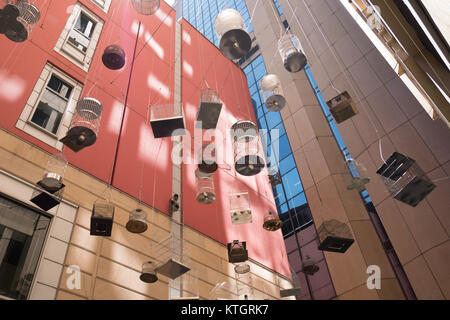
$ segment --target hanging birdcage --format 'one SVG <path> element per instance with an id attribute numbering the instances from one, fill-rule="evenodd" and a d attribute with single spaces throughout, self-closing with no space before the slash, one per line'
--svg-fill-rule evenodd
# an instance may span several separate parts
<path id="1" fill-rule="evenodd" d="M 355 105 L 355 104 L 347 91 L 344 92 L 335 97 L 327 102 L 330 111 L 334 118 L 337 123 L 341 123 L 357 114 L 358 114 L 358 110 Z"/>
<path id="2" fill-rule="evenodd" d="M 215 129 L 219 118 L 222 106 L 222 103 L 217 92 L 210 88 L 202 89 L 200 104 L 197 116 L 196 128 L 207 130 L 210 129 Z"/>
<path id="3" fill-rule="evenodd" d="M 436 186 L 431 181 L 424 172 L 418 165 L 415 160 L 397 152 L 394 152 L 384 164 L 380 168 L 376 173 L 380 175 L 382 180 L 394 198 L 407 204 L 414 207 L 418 205 Z"/>
<path id="4" fill-rule="evenodd" d="M 249 194 L 246 190 L 245 192 L 233 193 L 229 194 L 230 202 L 230 210 L 231 220 L 233 224 L 242 224 L 251 223 L 252 221 L 251 205 L 250 200 Z"/>
<path id="5" fill-rule="evenodd" d="M 216 283 L 212 290 L 210 292 L 209 296 L 209 300 L 237 300 L 237 289 L 236 284 L 231 284 L 233 283 L 223 281 L 223 282 Z"/>
<path id="6" fill-rule="evenodd" d="M 182 114 L 182 110 L 181 103 L 174 102 L 174 103 L 159 105 L 155 105 L 151 107 L 151 121 L 150 121 L 153 132 L 154 138 L 160 138 L 174 136 L 178 136 L 185 135 L 185 131 L 184 118 Z"/>
<path id="7" fill-rule="evenodd" d="M 284 108 L 286 104 L 286 100 L 282 89 L 280 81 L 277 75 L 272 74 L 268 74 L 263 77 L 260 82 L 260 86 L 262 91 L 266 107 L 270 111 L 275 112 L 279 112 Z"/>
<path id="8" fill-rule="evenodd" d="M 33 190 L 32 196 L 30 200 L 33 203 L 43 210 L 47 211 L 51 209 L 60 204 L 64 190 L 62 188 L 59 190 L 50 192 L 43 189 L 44 188 L 41 188 Z"/>
<path id="9" fill-rule="evenodd" d="M 140 280 L 146 283 L 154 283 L 158 281 L 158 278 L 155 271 L 155 266 L 152 261 L 147 261 L 149 262 L 144 262 L 142 265 L 142 271 L 140 276 Z"/>
<path id="10" fill-rule="evenodd" d="M 238 300 L 252 300 L 254 297 L 253 282 L 253 278 L 252 273 L 248 272 L 244 272 L 246 273 L 235 273 L 236 281 L 236 285 Z"/>
<path id="11" fill-rule="evenodd" d="M 244 274 L 250 272 L 250 265 L 249 265 L 245 263 L 235 264 L 234 270 L 236 274 Z"/>
<path id="12" fill-rule="evenodd" d="M 111 236 L 112 229 L 114 217 L 115 207 L 109 200 L 97 199 L 93 206 L 91 218 L 90 231 L 90 235 L 101 236 L 107 236 L 107 237 Z"/>
<path id="13" fill-rule="evenodd" d="M 286 70 L 292 73 L 298 72 L 304 69 L 307 63 L 307 59 L 300 44 L 298 37 L 292 34 L 288 33 L 281 37 L 278 42 L 278 49 L 280 54 Z"/>
<path id="14" fill-rule="evenodd" d="M 294 296 L 296 296 L 297 297 L 301 295 L 301 288 L 299 279 L 296 273 L 293 272 L 291 273 L 292 277 L 292 283 L 289 288 L 283 287 L 282 289 L 280 285 L 280 297 L 283 298 Z"/>
<path id="15" fill-rule="evenodd" d="M 218 168 L 215 144 L 211 142 L 212 143 L 204 143 L 200 149 L 199 152 L 199 160 L 198 169 L 202 172 L 208 174 L 214 173 Z"/>
<path id="16" fill-rule="evenodd" d="M 236 172 L 245 176 L 252 176 L 261 172 L 265 165 L 265 162 L 263 158 L 263 151 L 257 138 L 258 134 L 256 125 L 252 122 L 247 120 L 239 121 L 234 124 L 231 129 L 231 134 L 233 139 L 233 143 L 235 167 Z"/>
<path id="17" fill-rule="evenodd" d="M 132 0 L 131 2 L 133 7 L 139 14 L 146 15 L 151 15 L 155 13 L 159 9 L 160 5 L 160 0 Z"/>
<path id="18" fill-rule="evenodd" d="M 248 260 L 248 252 L 246 248 L 246 242 L 241 242 L 238 240 L 233 240 L 233 242 L 227 244 L 228 252 L 228 256 L 229 262 L 234 263 L 239 263 L 244 262 Z"/>
<path id="19" fill-rule="evenodd" d="M 198 275 L 198 270 L 192 269 L 182 275 L 178 278 L 174 280 L 169 279 L 169 300 L 200 300 L 199 294 Z"/>
<path id="20" fill-rule="evenodd" d="M 131 211 L 129 215 L 129 219 L 126 225 L 126 229 L 130 232 L 135 233 L 141 233 L 145 232 L 148 228 L 147 221 L 146 219 L 147 215 L 145 211 L 139 208 L 135 209 L 136 210 Z"/>
<path id="21" fill-rule="evenodd" d="M 273 189 L 274 188 L 279 184 L 282 184 L 282 180 L 280 175 L 278 172 L 271 175 L 269 175 L 269 181 Z"/>
<path id="22" fill-rule="evenodd" d="M 355 160 L 351 158 L 347 158 L 345 161 L 345 168 L 350 172 L 349 179 L 346 179 L 347 186 L 347 190 L 358 190 L 356 191 L 361 192 L 365 189 L 365 185 L 370 182 L 370 178 L 367 175 L 367 169 L 362 164 Z"/>
<path id="23" fill-rule="evenodd" d="M 96 142 L 99 130 L 102 111 L 102 104 L 96 99 L 89 97 L 85 97 L 77 103 L 69 129 L 65 137 L 59 140 L 62 142 L 68 147 L 76 153 L 86 147 L 93 145 Z"/>
<path id="24" fill-rule="evenodd" d="M 113 44 L 106 47 L 102 56 L 102 61 L 105 66 L 109 69 L 114 70 L 118 70 L 122 68 L 125 64 L 126 60 L 126 57 L 125 52 L 119 45 Z"/>
<path id="25" fill-rule="evenodd" d="M 240 13 L 233 9 L 226 9 L 219 12 L 215 19 L 214 23 L 215 29 L 219 39 L 219 47 L 224 56 L 231 60 L 243 58 L 251 50 L 252 41 L 246 30 L 245 23 Z"/>
<path id="26" fill-rule="evenodd" d="M 0 33 L 3 33 L 9 40 L 16 42 L 22 42 L 27 39 L 33 28 L 40 18 L 40 13 L 37 7 L 25 0 L 6 0 L 6 6 L 0 10 Z"/>
<path id="27" fill-rule="evenodd" d="M 191 270 L 190 265 L 190 259 L 186 245 L 184 245 L 184 241 L 179 237 L 175 235 L 170 235 L 165 239 L 161 241 L 155 246 L 154 251 L 154 256 L 158 260 L 157 268 L 154 270 L 158 273 L 164 275 L 173 280 L 179 277 L 187 272 Z"/>
<path id="28" fill-rule="evenodd" d="M 317 264 L 317 261 L 311 258 L 307 255 L 305 259 L 304 259 L 302 263 L 302 267 L 301 271 L 306 274 L 309 275 L 313 275 L 317 272 L 318 272 L 320 268 L 319 267 Z"/>
<path id="29" fill-rule="evenodd" d="M 263 228 L 268 231 L 275 231 L 281 228 L 283 224 L 281 220 L 279 218 L 277 214 L 270 210 L 268 210 L 268 211 L 264 217 L 264 219 Z"/>
<path id="30" fill-rule="evenodd" d="M 351 233 L 350 229 L 347 224 L 334 219 L 330 220 L 324 221 L 317 231 L 320 243 L 318 249 L 324 251 L 343 253 L 345 253 L 349 247 L 353 244 L 354 240 Z"/>
<path id="31" fill-rule="evenodd" d="M 195 172 L 196 180 L 196 198 L 199 203 L 205 204 L 209 204 L 213 202 L 216 198 L 214 187 L 214 182 L 212 174 L 203 173 L 197 168 Z"/>

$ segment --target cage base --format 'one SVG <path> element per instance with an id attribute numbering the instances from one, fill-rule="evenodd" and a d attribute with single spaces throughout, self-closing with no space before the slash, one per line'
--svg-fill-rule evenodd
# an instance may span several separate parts
<path id="1" fill-rule="evenodd" d="M 214 173 L 216 170 L 217 172 L 218 167 L 217 163 L 208 164 L 205 162 L 203 162 L 198 165 L 198 169 L 203 173 L 208 173 L 206 174 Z"/>
<path id="2" fill-rule="evenodd" d="M 60 201 L 56 199 L 56 198 L 45 192 L 41 192 L 31 199 L 30 201 L 36 205 L 40 208 L 45 211 L 47 211 L 51 209 L 60 204 Z"/>
<path id="3" fill-rule="evenodd" d="M 77 152 L 88 146 L 93 145 L 96 141 L 97 137 L 95 133 L 90 129 L 86 127 L 81 126 L 77 126 L 72 128 L 67 132 L 66 136 L 59 140 L 62 142 L 62 143 L 75 152 Z"/>
<path id="4" fill-rule="evenodd" d="M 190 270 L 190 268 L 182 263 L 174 259 L 170 259 L 162 265 L 156 268 L 155 271 L 173 280 L 179 277 Z"/>
<path id="5" fill-rule="evenodd" d="M 91 218 L 90 235 L 101 236 L 109 237 L 111 235 L 113 223 L 113 219 L 109 218 L 91 216 Z"/>
<path id="6" fill-rule="evenodd" d="M 221 37 L 219 45 L 220 50 L 224 56 L 231 60 L 241 59 L 248 53 L 251 48 L 252 41 L 248 33 L 241 29 L 233 29 L 228 31 Z"/>
<path id="7" fill-rule="evenodd" d="M 253 155 L 248 155 L 238 159 L 235 164 L 235 170 L 240 174 L 246 176 L 251 176 L 255 175 L 259 173 L 264 169 L 265 163 L 263 159 L 261 157 Z"/>
<path id="8" fill-rule="evenodd" d="M 146 283 L 154 283 L 158 281 L 158 278 L 156 274 L 148 273 L 142 273 L 140 276 L 140 280 Z"/>
<path id="9" fill-rule="evenodd" d="M 197 117 L 196 128 L 198 129 L 202 129 L 206 130 L 211 129 L 216 129 L 216 128 L 222 107 L 222 103 L 205 102 L 201 102 L 199 108 Z"/>
<path id="10" fill-rule="evenodd" d="M 147 223 L 141 220 L 137 219 L 131 219 L 127 222 L 126 227 L 126 228 L 129 232 L 134 233 L 141 233 L 145 232 L 148 228 L 148 227 Z"/>
<path id="11" fill-rule="evenodd" d="M 206 204 L 210 204 L 215 201 L 216 197 L 214 193 L 208 192 L 203 192 L 197 195 L 197 200 L 199 203 Z"/>
<path id="12" fill-rule="evenodd" d="M 305 67 L 307 63 L 307 59 L 305 55 L 302 53 L 297 51 L 288 55 L 284 62 L 284 66 L 286 70 L 292 73 L 295 73 L 301 71 Z"/>
<path id="13" fill-rule="evenodd" d="M 396 194 L 395 194 L 394 198 L 411 206 L 416 207 L 427 195 L 433 191 L 436 186 L 431 182 L 427 181 L 416 176 L 403 188 Z"/>
<path id="14" fill-rule="evenodd" d="M 268 98 L 265 103 L 266 103 L 266 107 L 269 111 L 274 112 L 278 112 L 282 110 L 285 106 L 286 104 L 286 100 L 284 96 L 280 95 L 276 94 L 278 95 L 273 95 Z"/>
<path id="15" fill-rule="evenodd" d="M 319 250 L 333 252 L 341 253 L 345 253 L 350 246 L 354 243 L 354 239 L 343 238 L 334 236 L 327 236 L 320 244 L 318 248 Z"/>
<path id="16" fill-rule="evenodd" d="M 177 117 L 166 118 L 164 119 L 150 120 L 153 133 L 155 138 L 161 138 L 173 136 L 178 136 L 185 135 L 185 129 L 183 116 L 175 116 Z"/>
<path id="17" fill-rule="evenodd" d="M 338 124 L 343 122 L 349 119 L 359 113 L 359 112 L 356 108 L 353 102 L 349 102 L 333 108 L 329 108 L 330 112 L 335 120 Z"/>

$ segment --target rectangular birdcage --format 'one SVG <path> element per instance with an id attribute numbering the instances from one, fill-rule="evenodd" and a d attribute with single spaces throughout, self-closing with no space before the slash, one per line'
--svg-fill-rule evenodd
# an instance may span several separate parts
<path id="1" fill-rule="evenodd" d="M 414 159 L 405 156 L 395 151 L 386 162 L 377 172 L 381 177 L 382 180 L 394 198 L 414 207 L 418 205 L 435 187 L 435 186 L 420 167 L 418 165 Z"/>
<path id="2" fill-rule="evenodd" d="M 33 191 L 31 200 L 30 201 L 36 205 L 40 208 L 45 211 L 47 211 L 51 209 L 60 204 L 60 203 L 62 199 L 63 192 L 63 188 L 59 189 L 60 190 L 50 192 L 45 190 L 42 188 L 37 188 Z"/>
<path id="3" fill-rule="evenodd" d="M 174 136 L 178 136 L 185 135 L 185 131 L 184 118 L 182 110 L 182 104 L 178 102 L 174 102 L 172 103 L 159 105 L 155 105 L 151 107 L 151 119 L 150 121 L 153 132 L 155 138 L 160 138 Z"/>
<path id="4" fill-rule="evenodd" d="M 102 236 L 111 236 L 113 224 L 115 208 L 113 204 L 107 201 L 100 201 L 95 202 L 93 206 L 91 218 L 90 233 L 91 235 Z"/>
<path id="5" fill-rule="evenodd" d="M 198 275 L 198 271 L 193 269 L 192 269 L 182 275 L 174 280 L 169 280 L 169 300 L 200 300 L 199 294 Z"/>
<path id="6" fill-rule="evenodd" d="M 252 221 L 251 205 L 250 202 L 249 194 L 246 190 L 245 192 L 233 193 L 229 195 L 230 201 L 230 211 L 231 219 L 233 224 L 242 224 L 251 223 Z"/>
<path id="7" fill-rule="evenodd" d="M 222 107 L 222 103 L 220 99 L 218 94 L 213 90 L 208 88 L 202 90 L 201 98 L 197 116 L 196 128 L 207 130 L 216 128 Z"/>
<path id="8" fill-rule="evenodd" d="M 241 242 L 238 240 L 233 240 L 232 242 L 227 244 L 228 252 L 228 256 L 229 262 L 234 263 L 239 263 L 244 262 L 248 260 L 248 252 L 246 248 L 246 243 L 245 241 Z"/>
<path id="9" fill-rule="evenodd" d="M 328 108 L 329 106 L 330 111 L 334 118 L 337 123 L 341 123 L 357 114 L 358 114 L 358 110 L 355 105 L 355 104 L 347 91 L 344 92 L 335 97 L 327 102 Z"/>
<path id="10" fill-rule="evenodd" d="M 176 279 L 190 270 L 190 259 L 187 248 L 184 241 L 179 237 L 174 235 L 170 235 L 165 239 L 159 242 L 154 248 L 154 258 L 155 256 L 157 266 L 155 270 L 158 273 L 164 275 L 173 280 Z"/>
<path id="11" fill-rule="evenodd" d="M 324 251 L 343 253 L 349 248 L 354 241 L 350 229 L 347 224 L 334 219 L 323 222 L 317 231 L 320 243 L 318 249 Z"/>

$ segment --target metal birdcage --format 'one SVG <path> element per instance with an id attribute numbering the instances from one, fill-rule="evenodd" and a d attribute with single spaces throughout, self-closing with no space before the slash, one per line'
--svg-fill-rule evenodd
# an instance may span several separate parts
<path id="1" fill-rule="evenodd" d="M 175 280 L 169 280 L 169 300 L 200 300 L 199 292 L 198 277 L 198 270 L 192 269 L 185 273 Z"/>
<path id="2" fill-rule="evenodd" d="M 235 170 L 240 174 L 246 176 L 252 176 L 261 172 L 265 165 L 262 148 L 259 143 L 258 138 L 258 133 L 256 125 L 252 122 L 247 120 L 239 121 L 234 124 L 231 129 L 231 133 L 233 140 Z"/>
<path id="3" fill-rule="evenodd" d="M 62 142 L 73 151 L 78 152 L 84 148 L 92 145 L 96 142 L 100 126 L 102 111 L 102 104 L 96 99 L 89 97 L 85 97 L 77 103 L 69 129 L 65 137 L 59 140 Z"/>
<path id="4" fill-rule="evenodd" d="M 129 215 L 129 219 L 126 225 L 126 228 L 129 232 L 134 233 L 141 233 L 145 232 L 148 228 L 147 221 L 147 215 L 145 211 L 140 208 L 138 208 L 132 211 L 131 211 Z"/>
<path id="5" fill-rule="evenodd" d="M 230 210 L 231 220 L 233 224 L 244 224 L 252 222 L 252 216 L 250 199 L 249 194 L 246 190 L 245 192 L 233 193 L 229 194 L 230 204 Z"/>
<path id="6" fill-rule="evenodd" d="M 166 238 L 158 243 L 155 247 L 153 256 L 157 259 L 157 266 L 155 270 L 158 273 L 164 275 L 169 278 L 173 280 L 179 277 L 187 272 L 191 270 L 190 265 L 191 261 L 189 256 L 187 247 L 184 242 L 181 238 L 175 235 L 171 235 Z"/>
<path id="7" fill-rule="evenodd" d="M 345 253 L 349 247 L 353 244 L 354 240 L 350 229 L 347 224 L 334 219 L 324 221 L 317 231 L 320 243 L 318 249 L 324 251 L 343 253 Z"/>
<path id="8" fill-rule="evenodd" d="M 235 265 L 234 270 L 236 274 L 244 274 L 250 272 L 250 265 L 249 265 L 245 263 L 240 263 Z"/>
<path id="9" fill-rule="evenodd" d="M 119 45 L 113 44 L 106 47 L 102 56 L 102 61 L 105 66 L 109 69 L 114 70 L 118 70 L 122 68 L 125 64 L 126 60 L 126 56 L 125 52 Z"/>
<path id="10" fill-rule="evenodd" d="M 243 273 L 235 273 L 236 281 L 237 295 L 239 300 L 252 300 L 254 297 L 253 281 L 253 277 L 251 272 L 247 272 Z"/>
<path id="11" fill-rule="evenodd" d="M 237 289 L 236 284 L 233 284 L 229 282 L 223 281 L 224 282 L 220 282 L 216 283 L 212 290 L 210 292 L 209 296 L 209 300 L 237 300 Z"/>
<path id="12" fill-rule="evenodd" d="M 307 63 L 307 59 L 303 51 L 298 37 L 292 34 L 288 33 L 279 39 L 278 44 L 278 49 L 286 70 L 293 73 L 303 70 Z"/>
<path id="13" fill-rule="evenodd" d="M 246 243 L 245 241 L 241 242 L 238 240 L 233 240 L 233 242 L 227 244 L 228 252 L 228 256 L 229 262 L 234 263 L 239 263 L 244 262 L 248 260 L 248 252 L 246 248 Z"/>
<path id="14" fill-rule="evenodd" d="M 279 218 L 277 214 L 270 210 L 268 210 L 264 217 L 264 219 L 263 228 L 268 231 L 275 231 L 281 228 L 283 224 L 281 220 Z"/>
<path id="15" fill-rule="evenodd" d="M 219 96 L 217 92 L 210 88 L 202 89 L 200 104 L 197 116 L 196 128 L 208 130 L 209 129 L 215 129 L 219 118 L 222 106 L 222 103 Z"/>
<path id="16" fill-rule="evenodd" d="M 435 187 L 435 186 L 420 167 L 418 165 L 415 160 L 395 151 L 376 173 L 380 175 L 382 180 L 394 198 L 407 204 L 414 207 L 418 205 Z"/>
<path id="17" fill-rule="evenodd" d="M 347 91 L 344 92 L 333 98 L 327 102 L 330 111 L 334 118 L 337 123 L 341 123 L 359 113 L 353 100 Z"/>
<path id="18" fill-rule="evenodd" d="M 159 9 L 160 5 L 160 0 L 132 0 L 131 2 L 133 7 L 139 14 L 146 15 L 151 15 L 155 13 Z"/>
<path id="19" fill-rule="evenodd" d="M 175 102 L 170 104 L 155 105 L 151 107 L 151 125 L 153 132 L 155 138 L 160 138 L 174 136 L 178 136 L 185 135 L 185 131 L 184 118 L 182 112 L 182 108 L 181 103 Z"/>
<path id="20" fill-rule="evenodd" d="M 206 204 L 210 204 L 217 198 L 215 193 L 213 175 L 201 172 L 198 168 L 195 172 L 196 180 L 196 198 L 199 203 Z"/>
<path id="21" fill-rule="evenodd" d="M 157 275 L 155 271 L 155 266 L 152 261 L 147 261 L 149 262 L 144 262 L 142 265 L 142 271 L 140 276 L 140 280 L 146 283 L 154 283 L 158 281 L 158 279 Z"/>
<path id="22" fill-rule="evenodd" d="M 110 237 L 112 230 L 114 217 L 115 207 L 109 200 L 97 199 L 93 206 L 91 218 L 90 231 L 91 235 L 99 236 L 103 236 Z"/>
<path id="23" fill-rule="evenodd" d="M 269 111 L 278 112 L 282 110 L 286 106 L 286 101 L 281 85 L 280 81 L 277 75 L 272 74 L 268 74 L 263 77 L 260 82 L 260 86 L 262 91 L 266 107 Z"/>
<path id="24" fill-rule="evenodd" d="M 0 33 L 3 33 L 9 40 L 16 42 L 22 42 L 27 39 L 33 28 L 40 18 L 40 13 L 38 8 L 34 5 L 25 0 L 6 0 L 6 6 L 0 10 Z"/>
<path id="25" fill-rule="evenodd" d="M 244 57 L 248 53 L 251 48 L 252 41 L 246 29 L 244 20 L 239 12 L 233 9 L 226 9 L 219 12 L 215 19 L 214 23 L 215 29 L 219 39 L 219 47 L 224 56 L 231 60 L 239 59 Z"/>
<path id="26" fill-rule="evenodd" d="M 204 143 L 201 148 L 200 147 L 199 154 L 198 169 L 202 172 L 208 174 L 214 173 L 218 168 L 216 152 L 215 144 L 211 142 L 212 143 Z"/>
<path id="27" fill-rule="evenodd" d="M 319 267 L 316 260 L 311 258 L 307 255 L 305 259 L 304 259 L 302 263 L 302 267 L 301 271 L 306 274 L 309 275 L 313 275 L 317 272 L 318 272 L 320 268 Z"/>
<path id="28" fill-rule="evenodd" d="M 365 185 L 370 182 L 370 178 L 367 175 L 367 170 L 364 165 L 357 161 L 351 158 L 347 158 L 345 162 L 345 168 L 350 172 L 349 179 L 346 180 L 348 190 L 358 190 L 356 191 L 361 192 L 365 189 Z"/>

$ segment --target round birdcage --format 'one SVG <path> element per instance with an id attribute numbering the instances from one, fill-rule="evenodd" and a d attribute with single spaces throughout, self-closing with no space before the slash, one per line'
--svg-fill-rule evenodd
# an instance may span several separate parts
<path id="1" fill-rule="evenodd" d="M 347 185 L 347 190 L 358 190 L 356 191 L 361 192 L 365 189 L 365 185 L 370 182 L 370 178 L 367 175 L 367 170 L 364 165 L 357 161 L 351 158 L 347 158 L 345 162 L 345 169 L 351 172 L 347 177 L 346 181 Z"/>
<path id="2" fill-rule="evenodd" d="M 252 41 L 246 30 L 244 20 L 239 12 L 233 9 L 224 9 L 216 17 L 214 22 L 216 33 L 220 39 L 219 43 L 219 47 L 224 56 L 232 60 L 239 59 L 245 56 L 250 50 Z"/>
<path id="3" fill-rule="evenodd" d="M 234 268 L 234 270 L 236 274 L 245 274 L 249 272 L 250 272 L 250 265 L 249 265 L 245 263 L 240 263 L 242 264 L 237 264 Z"/>
<path id="4" fill-rule="evenodd" d="M 135 233 L 141 233 L 145 232 L 148 228 L 147 221 L 146 219 L 147 215 L 145 211 L 139 208 L 135 209 L 136 210 L 131 211 L 129 215 L 129 219 L 126 225 L 126 229 L 130 232 Z"/>
<path id="5" fill-rule="evenodd" d="M 40 18 L 40 14 L 39 10 L 35 5 L 23 0 L 6 0 L 7 5 L 1 10 L 2 24 L 0 32 L 5 34 L 6 37 L 12 41 L 17 42 L 22 42 L 26 40 L 31 31 Z"/>
<path id="6" fill-rule="evenodd" d="M 252 176 L 261 172 L 265 165 L 262 148 L 257 138 L 257 127 L 253 122 L 246 120 L 237 122 L 232 126 L 231 133 L 233 137 L 235 169 L 239 174 L 246 176 Z"/>
<path id="7" fill-rule="evenodd" d="M 42 179 L 38 184 L 48 192 L 53 193 L 59 190 L 63 187 L 63 178 L 65 174 L 67 168 L 68 162 L 65 156 L 61 152 L 61 154 L 52 155 L 48 160 L 44 175 Z"/>
<path id="8" fill-rule="evenodd" d="M 264 219 L 263 228 L 268 231 L 275 231 L 281 228 L 283 223 L 282 222 L 279 218 L 278 215 L 269 210 L 264 217 Z"/>
<path id="9" fill-rule="evenodd" d="M 205 204 L 209 204 L 213 202 L 216 198 L 214 187 L 213 174 L 204 173 L 197 168 L 195 172 L 196 180 L 196 198 L 199 203 Z"/>
<path id="10" fill-rule="evenodd" d="M 154 283 L 158 281 L 158 278 L 155 269 L 155 265 L 150 261 L 146 262 L 144 262 L 142 266 L 142 272 L 140 276 L 140 280 L 146 283 Z"/>
<path id="11" fill-rule="evenodd" d="M 280 81 L 277 75 L 269 74 L 264 76 L 261 80 L 260 85 L 263 95 L 264 100 L 266 105 L 266 107 L 269 111 L 278 112 L 283 109 L 286 104 L 286 100 L 282 89 Z"/>
<path id="12" fill-rule="evenodd" d="M 160 5 L 160 0 L 132 0 L 131 2 L 133 7 L 139 14 L 146 15 L 151 15 L 155 13 L 159 9 Z"/>
<path id="13" fill-rule="evenodd" d="M 198 169 L 202 172 L 206 174 L 210 174 L 215 172 L 218 168 L 216 153 L 215 144 L 213 143 L 204 143 L 200 149 L 199 152 L 199 156 Z"/>
<path id="14" fill-rule="evenodd" d="M 307 63 L 307 59 L 301 47 L 299 39 L 295 35 L 291 34 L 287 34 L 279 39 L 278 44 L 278 49 L 284 64 L 286 70 L 293 73 L 301 71 L 305 67 Z"/>
<path id="15" fill-rule="evenodd" d="M 125 64 L 126 59 L 125 58 L 125 52 L 120 46 L 113 44 L 106 47 L 102 56 L 102 60 L 104 65 L 109 69 L 114 70 L 118 70 L 122 68 Z"/>
<path id="16" fill-rule="evenodd" d="M 318 272 L 320 268 L 319 267 L 317 264 L 317 261 L 311 258 L 307 255 L 302 264 L 302 272 L 308 275 L 313 275 L 317 272 Z"/>

